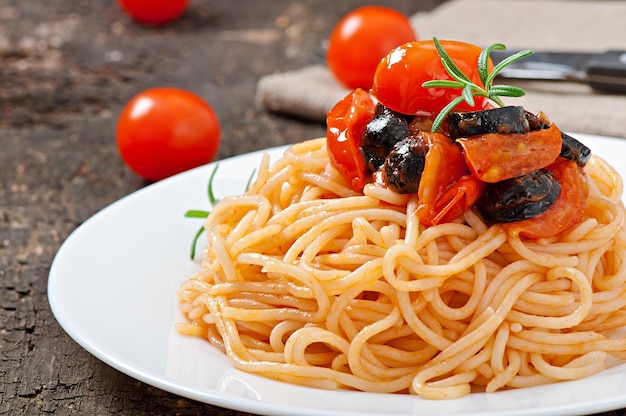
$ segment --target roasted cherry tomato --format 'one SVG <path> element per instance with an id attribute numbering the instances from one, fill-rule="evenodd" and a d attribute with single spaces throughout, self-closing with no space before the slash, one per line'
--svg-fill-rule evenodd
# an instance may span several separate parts
<path id="1" fill-rule="evenodd" d="M 187 8 L 190 0 L 117 0 L 120 5 L 133 19 L 143 24 L 158 25 L 163 25 L 171 22 L 179 18 Z"/>
<path id="2" fill-rule="evenodd" d="M 408 18 L 399 11 L 381 6 L 364 6 L 354 10 L 343 17 L 336 25 L 331 33 L 326 56 L 328 67 L 337 79 L 348 88 L 357 88 L 370 89 L 376 68 L 381 59 L 392 49 L 407 42 L 415 40 L 416 35 Z"/>
<path id="3" fill-rule="evenodd" d="M 439 133 L 421 132 L 428 144 L 429 149 L 426 156 L 423 172 L 419 183 L 417 216 L 422 224 L 429 226 L 441 222 L 443 217 L 449 218 L 457 213 L 457 208 L 453 209 L 451 205 L 467 205 L 466 201 L 462 198 L 449 197 L 447 203 L 440 200 L 441 196 L 463 176 L 469 173 L 462 154 L 461 148 L 453 143 L 449 137 Z M 448 216 L 448 212 L 454 212 Z M 451 202 L 456 199 L 456 203 Z"/>
<path id="4" fill-rule="evenodd" d="M 452 79 L 445 69 L 443 65 L 432 40 L 410 42 L 395 48 L 381 60 L 375 72 L 372 93 L 381 103 L 392 110 L 405 114 L 427 113 L 431 115 L 436 115 L 448 104 L 462 94 L 459 89 L 441 88 L 425 88 L 421 85 L 428 80 L 448 80 Z M 477 46 L 462 42 L 441 40 L 441 44 L 451 58 L 463 72 L 477 85 L 483 86 L 478 73 L 477 60 L 482 50 Z M 463 102 L 456 107 L 454 111 L 473 111 L 490 108 L 491 104 L 485 97 L 475 97 L 475 107 L 470 107 L 467 103 Z"/>
<path id="5" fill-rule="evenodd" d="M 361 89 L 355 89 L 334 106 L 327 114 L 327 146 L 331 163 L 355 191 L 361 191 L 366 183 L 365 162 L 363 155 L 359 147 L 367 124 L 373 117 L 375 105 L 368 93 Z"/>
<path id="6" fill-rule="evenodd" d="M 118 149 L 123 160 L 137 174 L 151 181 L 156 181 L 192 168 L 208 163 L 213 160 L 218 150 L 220 138 L 220 127 L 218 119 L 212 108 L 199 96 L 182 89 L 161 87 L 143 91 L 130 100 L 120 114 L 117 125 L 116 138 Z"/>
<path id="7" fill-rule="evenodd" d="M 436 214 L 432 221 L 433 225 L 450 222 L 472 208 L 484 192 L 486 184 L 478 179 L 473 174 L 468 174 L 463 176 L 449 187 L 435 202 L 434 206 Z"/>
<path id="8" fill-rule="evenodd" d="M 558 198 L 547 210 L 535 217 L 520 221 L 503 224 L 503 226 L 508 233 L 514 235 L 520 235 L 535 239 L 552 237 L 568 229 L 581 221 L 589 189 L 586 174 L 583 169 L 577 166 L 576 162 L 559 157 L 554 163 L 547 167 L 561 184 L 561 191 Z"/>
<path id="9" fill-rule="evenodd" d="M 492 183 L 526 174 L 550 165 L 560 154 L 562 145 L 561 134 L 558 128 L 553 124 L 549 128 L 532 131 L 528 133 L 510 133 L 506 134 L 492 133 L 456 139 L 463 148 L 466 161 L 469 168 L 476 177 L 482 181 Z"/>

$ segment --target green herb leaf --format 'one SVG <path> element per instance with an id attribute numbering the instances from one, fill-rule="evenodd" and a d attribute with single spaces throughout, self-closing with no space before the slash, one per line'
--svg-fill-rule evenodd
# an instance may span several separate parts
<path id="1" fill-rule="evenodd" d="M 196 233 L 192 241 L 190 255 L 191 260 L 195 259 L 195 254 L 198 241 L 200 237 L 206 229 L 202 225 Z"/>
<path id="2" fill-rule="evenodd" d="M 214 168 L 209 178 L 209 180 L 207 190 L 208 198 L 211 205 L 212 206 L 214 206 L 218 201 L 218 199 L 214 197 L 213 186 L 213 181 L 216 173 L 220 164 L 216 163 Z"/>
<path id="3" fill-rule="evenodd" d="M 496 43 L 483 50 L 478 57 L 477 64 L 478 73 L 483 86 L 479 86 L 471 80 L 459 68 L 450 57 L 435 36 L 433 42 L 443 65 L 452 80 L 430 80 L 421 85 L 426 88 L 444 88 L 461 89 L 461 94 L 442 109 L 433 122 L 432 132 L 438 131 L 448 114 L 458 105 L 464 101 L 473 107 L 475 103 L 474 97 L 485 97 L 503 108 L 504 104 L 500 97 L 520 97 L 525 95 L 525 91 L 521 88 L 509 85 L 492 85 L 497 74 L 510 64 L 530 55 L 534 51 L 526 50 L 518 52 L 506 58 L 489 71 L 489 60 L 492 50 L 506 50 L 505 44 Z"/>
<path id="4" fill-rule="evenodd" d="M 432 87 L 455 88 L 464 88 L 466 84 L 462 82 L 450 80 L 430 80 L 432 81 L 428 81 L 424 82 L 422 86 L 428 88 Z"/>
<path id="5" fill-rule="evenodd" d="M 214 196 L 213 185 L 214 179 L 219 166 L 220 165 L 216 163 L 210 175 L 209 180 L 207 187 L 207 194 L 209 202 L 212 208 L 219 200 Z M 184 215 L 187 218 L 206 218 L 210 215 L 210 211 L 198 210 L 187 210 Z M 199 238 L 205 230 L 204 226 L 201 226 L 195 235 L 192 241 L 190 257 L 192 261 L 195 257 L 196 248 Z"/>
<path id="6" fill-rule="evenodd" d="M 445 119 L 447 115 L 450 111 L 464 100 L 464 96 L 459 96 L 448 104 L 438 115 L 433 122 L 431 130 L 432 132 L 436 132 L 439 128 Z"/>
<path id="7" fill-rule="evenodd" d="M 517 52 L 517 53 L 506 58 L 494 67 L 492 71 L 487 78 L 485 86 L 486 88 L 491 85 L 497 74 L 501 72 L 505 67 L 530 55 L 535 52 L 531 50 L 525 50 Z"/>
<path id="8" fill-rule="evenodd" d="M 471 85 L 467 84 L 463 89 L 462 94 L 462 96 L 465 102 L 466 101 L 468 105 L 473 106 L 474 106 L 475 103 L 473 95 L 473 91 Z"/>
<path id="9" fill-rule="evenodd" d="M 455 79 L 460 82 L 472 82 L 462 71 L 449 56 L 445 51 L 443 47 L 437 39 L 437 37 L 433 38 L 436 49 L 441 60 L 443 65 L 448 73 Z"/>
<path id="10" fill-rule="evenodd" d="M 250 187 L 254 178 L 255 172 L 256 174 L 256 169 L 253 169 L 252 173 L 250 175 L 246 184 L 245 190 L 247 191 Z"/>
<path id="11" fill-rule="evenodd" d="M 187 218 L 207 218 L 210 213 L 211 212 L 200 210 L 189 210 L 185 212 L 184 216 Z"/>
<path id="12" fill-rule="evenodd" d="M 216 162 L 215 166 L 210 175 L 207 187 L 207 194 L 210 205 L 213 207 L 219 202 L 219 199 L 215 197 L 213 187 L 215 176 L 219 166 Z M 190 256 L 192 261 L 195 257 L 197 244 L 200 237 L 205 230 L 205 226 L 201 226 L 196 233 L 192 241 Z M 184 215 L 187 218 L 202 218 L 206 219 L 210 214 L 210 211 L 200 210 L 195 210 L 187 210 Z M 248 179 L 245 190 L 249 189 L 257 169 L 254 169 Z"/>
<path id="13" fill-rule="evenodd" d="M 490 91 L 493 94 L 498 96 L 517 97 L 521 97 L 525 95 L 525 91 L 521 88 L 509 85 L 497 85 L 492 87 Z"/>
<path id="14" fill-rule="evenodd" d="M 488 67 L 490 54 L 494 50 L 505 50 L 506 46 L 500 43 L 496 43 L 483 50 L 479 56 L 477 67 L 478 65 L 479 76 L 483 85 L 488 85 L 489 69 Z"/>

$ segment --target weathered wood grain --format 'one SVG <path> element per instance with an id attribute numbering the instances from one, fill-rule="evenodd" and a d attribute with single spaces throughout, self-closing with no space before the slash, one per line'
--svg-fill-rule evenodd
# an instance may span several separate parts
<path id="1" fill-rule="evenodd" d="M 315 50 L 341 15 L 362 2 L 326 0 L 287 1 L 195 0 L 184 17 L 169 27 L 153 28 L 133 24 L 112 1 L 76 0 L 0 0 L 0 415 L 218 415 L 245 416 L 241 413 L 187 400 L 132 379 L 97 360 L 66 335 L 54 319 L 47 303 L 46 285 L 50 263 L 63 240 L 87 218 L 114 201 L 146 185 L 123 165 L 116 151 L 114 136 L 116 118 L 123 105 L 136 93 L 152 86 L 169 85 L 194 90 L 213 105 L 223 126 L 219 158 L 323 135 L 324 126 L 261 112 L 254 107 L 254 93 L 258 77 L 274 72 L 295 69 L 315 62 Z M 383 2 L 409 13 L 436 5 L 439 1 L 387 1 Z"/>

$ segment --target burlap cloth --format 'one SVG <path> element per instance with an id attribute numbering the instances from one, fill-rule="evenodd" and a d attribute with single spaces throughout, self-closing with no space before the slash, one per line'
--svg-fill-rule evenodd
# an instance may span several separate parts
<path id="1" fill-rule="evenodd" d="M 420 40 L 433 38 L 461 40 L 483 46 L 498 42 L 504 43 L 509 49 L 521 49 L 600 52 L 610 49 L 626 49 L 626 1 L 524 0 L 453 0 L 430 12 L 419 13 L 411 17 Z M 523 98 L 506 98 L 507 105 L 522 105 L 531 112 L 544 111 L 562 130 L 606 135 L 626 138 L 626 95 L 617 95 L 596 93 L 585 85 L 570 83 L 506 81 L 523 87 L 527 93 Z M 324 65 L 316 65 L 292 72 L 264 76 L 258 83 L 256 101 L 259 107 L 266 110 L 324 122 L 326 111 L 348 92 L 333 77 Z"/>

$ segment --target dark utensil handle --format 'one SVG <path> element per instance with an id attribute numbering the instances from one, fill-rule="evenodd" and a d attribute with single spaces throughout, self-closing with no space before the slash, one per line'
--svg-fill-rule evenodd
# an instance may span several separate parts
<path id="1" fill-rule="evenodd" d="M 605 92 L 612 93 L 626 94 L 626 52 L 622 51 L 608 51 L 589 61 L 585 71 L 588 84 L 594 89 Z"/>

